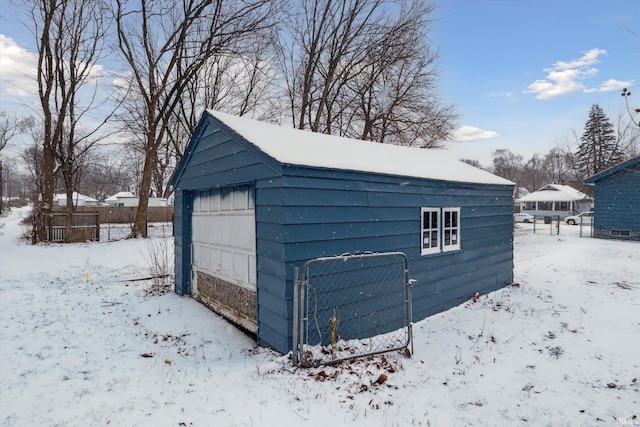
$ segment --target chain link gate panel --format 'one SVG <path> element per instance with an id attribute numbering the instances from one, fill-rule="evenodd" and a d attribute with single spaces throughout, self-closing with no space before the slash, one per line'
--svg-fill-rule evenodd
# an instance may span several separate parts
<path id="1" fill-rule="evenodd" d="M 372 253 L 313 259 L 307 262 L 300 268 L 296 267 L 294 294 L 293 362 L 306 367 L 330 364 L 349 359 L 406 348 L 412 344 L 411 282 L 409 278 L 408 262 L 404 252 Z"/>

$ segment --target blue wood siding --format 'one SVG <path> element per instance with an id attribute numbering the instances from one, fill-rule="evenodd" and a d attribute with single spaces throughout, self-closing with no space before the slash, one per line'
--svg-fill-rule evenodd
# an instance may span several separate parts
<path id="1" fill-rule="evenodd" d="M 175 281 L 175 292 L 179 295 L 190 295 L 190 270 L 191 256 L 190 252 L 191 226 L 190 214 L 192 207 L 192 202 L 188 192 L 175 190 L 174 213 L 174 255 L 175 261 L 174 265 Z"/>
<path id="2" fill-rule="evenodd" d="M 637 163 L 614 173 L 597 181 L 595 186 L 594 231 L 594 236 L 607 238 L 611 237 L 610 230 L 621 230 L 630 232 L 629 239 L 640 240 L 640 204 L 640 164 Z"/>
<path id="3" fill-rule="evenodd" d="M 260 344 L 285 353 L 291 349 L 292 323 L 292 303 L 293 287 L 286 284 L 285 245 L 285 226 L 283 222 L 284 210 L 282 203 L 283 191 L 281 187 L 282 177 L 276 177 L 256 182 L 256 246 L 258 289 L 258 336 Z"/>
<path id="4" fill-rule="evenodd" d="M 510 284 L 513 280 L 512 186 L 504 186 L 431 181 L 360 173 L 288 167 L 277 192 L 271 192 L 273 199 L 282 205 L 282 228 L 278 228 L 278 241 L 284 243 L 286 268 L 284 273 L 286 282 L 285 298 L 291 300 L 295 266 L 317 257 L 340 255 L 344 253 L 401 251 L 408 255 L 411 278 L 417 279 L 413 292 L 413 312 L 415 321 L 454 306 L 472 297 L 476 292 L 485 293 Z M 422 256 L 420 252 L 420 207 L 461 207 L 461 251 Z M 292 318 L 282 319 L 282 325 L 291 325 Z M 288 351 L 291 347 L 291 336 L 286 338 Z"/>

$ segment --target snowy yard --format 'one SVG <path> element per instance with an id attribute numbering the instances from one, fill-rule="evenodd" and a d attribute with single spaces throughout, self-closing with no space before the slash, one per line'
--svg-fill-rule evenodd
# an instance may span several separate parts
<path id="1" fill-rule="evenodd" d="M 528 224 L 517 224 L 515 236 L 515 285 L 478 298 L 417 323 L 414 328 L 415 356 L 393 353 L 335 367 L 297 369 L 290 366 L 287 358 L 256 346 L 251 339 L 192 299 L 152 292 L 150 280 L 126 281 L 149 276 L 148 254 L 173 239 L 158 238 L 72 245 L 30 246 L 17 241 L 23 231 L 18 222 L 28 211 L 15 209 L 0 220 L 0 426 L 276 426 L 287 425 L 335 426 L 349 425 L 370 426 L 565 425 L 640 425 L 640 243 L 579 238 L 578 227 L 562 226 L 560 236 L 550 236 L 548 228 L 540 227 L 535 235 Z"/>

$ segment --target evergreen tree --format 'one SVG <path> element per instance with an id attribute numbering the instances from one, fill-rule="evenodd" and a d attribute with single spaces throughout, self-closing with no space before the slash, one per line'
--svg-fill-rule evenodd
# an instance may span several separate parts
<path id="1" fill-rule="evenodd" d="M 581 173 L 585 177 L 595 174 L 619 162 L 621 158 L 621 154 L 618 149 L 617 139 L 614 128 L 602 109 L 598 104 L 594 104 L 591 108 L 588 119 L 585 125 L 585 130 L 580 139 L 581 143 L 579 144 L 577 154 L 578 166 Z"/>

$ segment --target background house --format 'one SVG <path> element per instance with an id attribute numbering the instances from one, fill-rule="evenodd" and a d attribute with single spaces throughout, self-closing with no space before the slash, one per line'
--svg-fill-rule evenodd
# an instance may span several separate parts
<path id="1" fill-rule="evenodd" d="M 595 186 L 595 201 L 593 227 L 593 236 L 600 238 L 610 238 L 630 240 L 640 240 L 640 155 L 605 170 L 588 178 L 584 182 L 589 185 Z"/>
<path id="2" fill-rule="evenodd" d="M 567 216 L 591 210 L 593 206 L 593 199 L 589 196 L 570 186 L 558 184 L 548 184 L 536 191 L 519 198 L 516 201 L 520 208 L 521 212 L 526 212 L 539 217 L 548 216 L 559 216 L 563 218 Z"/>
<path id="3" fill-rule="evenodd" d="M 346 253 L 400 251 L 407 254 L 411 278 L 416 280 L 413 289 L 413 319 L 417 320 L 459 304 L 477 293 L 484 293 L 511 284 L 513 277 L 513 183 L 467 164 L 448 158 L 441 152 L 354 140 L 282 127 L 212 111 L 205 111 L 172 180 L 176 200 L 174 221 L 176 293 L 190 295 L 231 320 L 256 334 L 260 343 L 286 353 L 292 349 L 292 304 L 295 267 L 315 258 Z"/>
<path id="4" fill-rule="evenodd" d="M 98 200 L 88 196 L 81 194 L 77 192 L 72 193 L 74 207 L 75 206 L 98 206 Z M 67 195 L 63 193 L 58 194 L 54 194 L 53 203 L 58 206 L 67 206 Z"/>
<path id="5" fill-rule="evenodd" d="M 116 206 L 137 206 L 138 202 L 137 197 L 133 193 L 124 191 L 123 192 L 119 192 L 109 197 L 105 198 L 104 203 L 109 205 Z"/>
<path id="6" fill-rule="evenodd" d="M 104 203 L 114 206 L 123 207 L 137 207 L 139 202 L 139 197 L 130 192 L 119 192 L 105 199 Z M 166 198 L 150 197 L 149 200 L 148 206 L 152 207 L 161 206 L 167 206 L 168 202 Z"/>

